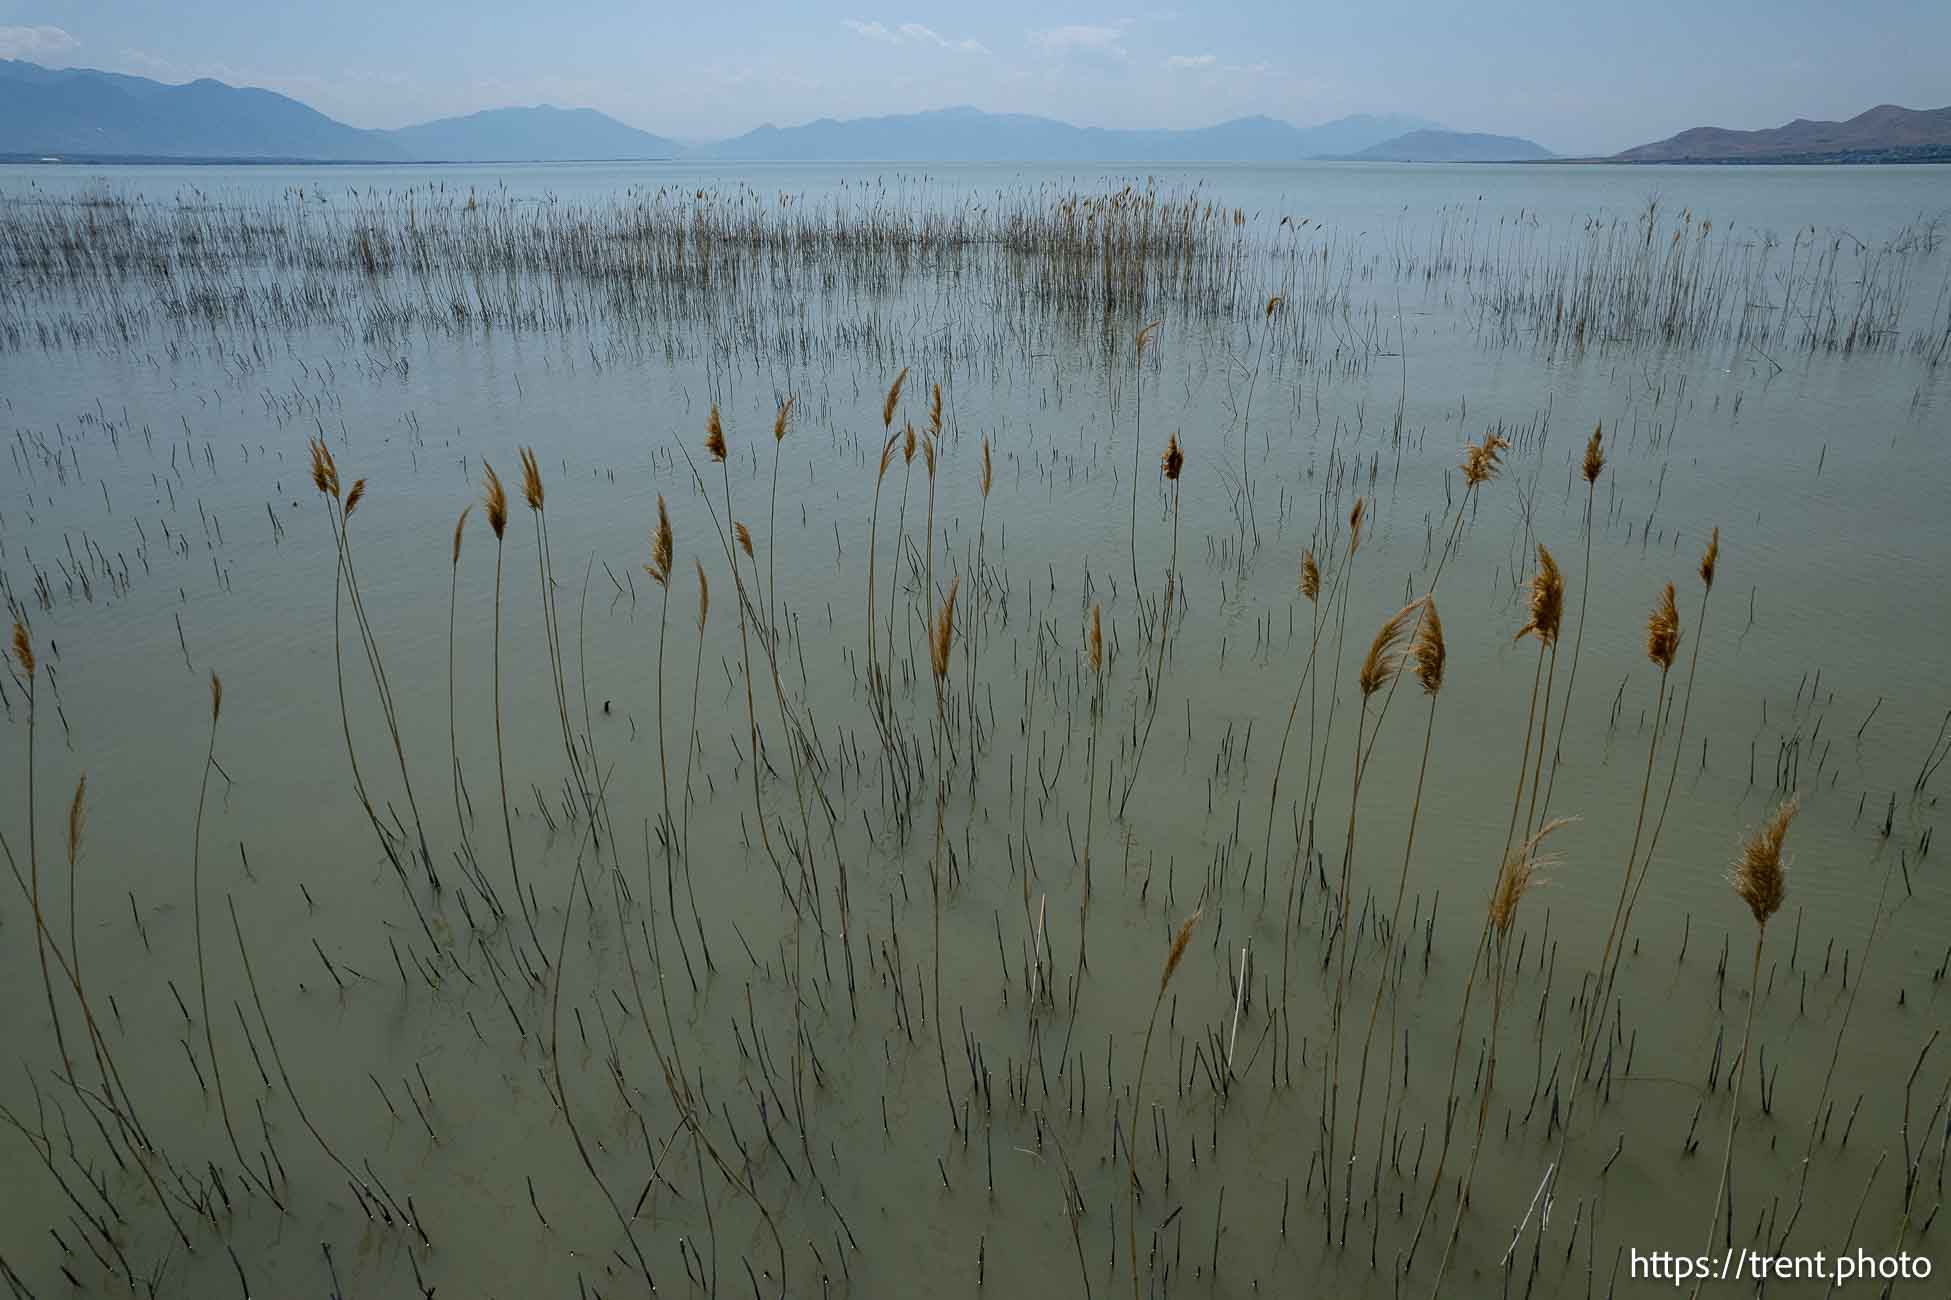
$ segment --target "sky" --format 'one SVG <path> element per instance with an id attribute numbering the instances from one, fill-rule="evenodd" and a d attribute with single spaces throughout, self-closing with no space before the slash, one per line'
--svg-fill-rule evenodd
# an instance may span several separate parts
<path id="1" fill-rule="evenodd" d="M 466 0 L 346 0 L 282 5 L 261 0 L 0 0 L 0 57 L 120 71 L 176 82 L 203 77 L 279 90 L 353 126 L 390 127 L 493 107 L 542 103 L 598 109 L 644 130 L 688 141 L 722 138 L 759 126 L 967 105 L 1095 125 L 1194 127 L 1257 112 L 1305 126 L 1352 113 L 1409 112 L 1457 129 L 1526 136 L 1564 154 L 1611 152 L 1701 124 L 1756 129 L 1798 118 L 1844 118 L 1886 101 L 1924 109 L 1951 105 L 1951 4 L 1944 0 L 1657 0 L 1599 5 L 1558 0 L 1376 0 L 1332 7 L 1295 0 L 1122 9 L 1080 0 L 992 0 L 976 5 L 894 0 L 763 0 L 677 6 L 633 0 L 566 0 L 517 6 Z"/>

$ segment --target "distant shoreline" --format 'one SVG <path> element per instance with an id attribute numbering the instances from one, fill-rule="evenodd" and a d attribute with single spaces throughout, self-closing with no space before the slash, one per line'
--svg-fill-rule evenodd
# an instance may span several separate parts
<path id="1" fill-rule="evenodd" d="M 1607 157 L 1560 157 L 1537 159 L 1388 160 L 1323 157 L 1272 161 L 1261 159 L 1147 160 L 1121 159 L 789 159 L 700 160 L 687 165 L 729 168 L 747 165 L 872 166 L 906 167 L 1023 165 L 1131 167 L 1274 166 L 1309 163 L 1346 163 L 1367 166 L 1406 165 L 1472 167 L 1495 166 L 1785 166 L 1814 167 L 1951 165 L 1951 146 L 1916 149 L 1754 157 L 1693 157 L 1650 159 Z M 617 164 L 687 164 L 685 159 L 670 157 L 622 157 L 575 159 L 412 160 L 392 159 L 323 159 L 294 156 L 253 157 L 97 154 L 48 155 L 0 152 L 0 165 L 192 167 L 458 167 Z"/>

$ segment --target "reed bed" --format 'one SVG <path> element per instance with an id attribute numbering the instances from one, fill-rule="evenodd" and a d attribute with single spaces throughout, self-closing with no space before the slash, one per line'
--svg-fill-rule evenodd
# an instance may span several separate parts
<path id="1" fill-rule="evenodd" d="M 736 186 L 550 204 L 455 191 L 292 193 L 279 202 L 6 199 L 0 206 L 0 328 L 10 348 L 150 347 L 151 331 L 206 330 L 237 348 L 231 390 L 258 391 L 268 450 L 162 435 L 104 404 L 75 428 L 21 430 L 0 548 L 13 640 L 4 698 L 15 798 L 0 835 L 35 942 L 16 945 L 11 1030 L 31 1068 L 0 1089 L 0 1136 L 47 1211 L 0 1242 L 14 1294 L 566 1293 L 797 1296 L 1034 1289 L 1059 1275 L 1086 1294 L 1252 1294 L 1302 1270 L 1339 1295 L 1606 1294 L 1622 1251 L 1708 1216 L 1707 1248 L 1931 1250 L 1951 1083 L 1925 1018 L 1948 966 L 1909 959 L 1943 928 L 1928 856 L 1946 735 L 1816 671 L 1788 693 L 1743 648 L 1787 636 L 1765 598 L 1740 633 L 1724 607 L 1749 582 L 1763 521 L 1661 515 L 1676 430 L 1705 428 L 1704 403 L 1634 374 L 1686 349 L 1875 353 L 1915 374 L 1907 285 L 1938 251 L 1918 230 L 1880 249 L 1746 237 L 1660 206 L 1568 233 L 1444 209 L 1431 232 L 1368 243 L 1158 184 L 952 197 L 900 180 L 809 200 Z M 686 338 L 623 464 L 576 444 L 574 406 L 519 442 L 402 419 L 395 444 L 357 424 L 363 394 L 408 384 L 379 343 L 502 329 L 562 332 L 563 393 L 628 381 L 660 345 L 613 338 L 647 324 Z M 1467 300 L 1470 338 L 1619 370 L 1641 408 L 1561 446 L 1553 415 L 1415 417 L 1407 382 L 1383 424 L 1335 394 L 1420 337 L 1370 300 L 1380 288 Z M 127 703 L 85 631 L 107 610 L 181 654 L 196 699 Z M 271 700 L 285 670 L 239 649 L 218 615 L 276 580 L 319 707 Z M 99 728 L 109 700 L 156 722 L 175 809 L 131 793 Z M 1807 1135 L 1798 1177 L 1862 1189 L 1858 1221 L 1761 1190 L 1793 1175 L 1780 1130 Z M 1908 1081 L 1846 1053 L 1859 994 L 1903 1034 Z M 251 342 L 316 327 L 368 354 L 330 376 Z M 94 858 L 132 843 L 124 818 L 183 828 L 169 876 Z M 1824 861 L 1786 893 L 1784 839 L 1796 834 L 1882 871 L 1877 897 Z M 1695 881 L 1717 829 L 1760 819 L 1725 890 Z M 257 822 L 285 769 L 305 772 L 316 821 Z M 505 563 L 513 488 L 533 520 L 534 565 Z M 1725 1124 L 1714 1204 L 1697 1174 L 1703 1118 Z M 66 876 L 37 827 L 68 780 Z M 479 833 L 478 774 L 492 761 L 504 836 Z M 1772 782 L 1736 772 L 1737 741 L 1778 748 Z M 1762 720 L 1738 737 L 1728 701 L 1753 691 Z M 450 791 L 416 802 L 428 762 L 448 764 Z M 234 498 L 262 491 L 246 556 Z M 236 955 L 205 924 L 221 893 Z"/>

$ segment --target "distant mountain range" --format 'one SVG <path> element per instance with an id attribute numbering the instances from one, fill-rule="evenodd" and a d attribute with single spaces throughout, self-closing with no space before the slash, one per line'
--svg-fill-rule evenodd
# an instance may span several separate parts
<path id="1" fill-rule="evenodd" d="M 1178 163 L 1228 161 L 1288 161 L 1350 154 L 1415 131 L 1435 129 L 1437 124 L 1405 115 L 1355 115 L 1313 127 L 1299 127 L 1265 116 L 1244 117 L 1199 129 L 1130 129 L 1082 127 L 1039 116 L 990 113 L 966 106 L 917 113 L 846 120 L 822 119 L 795 127 L 764 126 L 732 139 L 701 146 L 688 156 L 709 160 L 872 161 L 907 162 L 1020 161 Z"/>
<path id="2" fill-rule="evenodd" d="M 1415 162 L 1499 162 L 1544 160 L 1556 156 L 1533 141 L 1518 137 L 1440 130 L 1420 129 L 1367 147 L 1348 155 L 1350 161 Z"/>
<path id="3" fill-rule="evenodd" d="M 1432 121 L 1407 115 L 1356 115 L 1305 128 L 1260 115 L 1196 129 L 1086 128 L 1040 116 L 991 113 L 967 107 L 844 121 L 824 119 L 793 127 L 764 126 L 734 138 L 690 148 L 587 109 L 503 108 L 391 130 L 354 129 L 281 94 L 204 79 L 182 85 L 86 69 L 51 69 L 23 61 L 0 60 L 0 156 L 37 157 L 295 160 L 338 162 L 470 162 L 672 159 L 708 161 L 901 162 L 1019 161 L 1093 163 L 1275 162 L 1325 158 L 1389 161 L 1468 161 L 1545 158 L 1552 155 L 1528 140 L 1447 131 Z"/>
<path id="4" fill-rule="evenodd" d="M 1613 161 L 1655 163 L 1693 162 L 1778 163 L 1902 162 L 1951 161 L 1951 107 L 1918 111 L 1893 105 L 1880 105 L 1844 122 L 1798 119 L 1778 128 L 1744 131 L 1710 127 L 1695 127 L 1658 142 L 1635 147 L 1613 156 Z"/>
<path id="5" fill-rule="evenodd" d="M 0 153 L 21 156 L 143 157 L 198 159 L 281 159 L 336 162 L 441 161 L 549 161 L 671 158 L 684 150 L 676 143 L 627 126 L 593 110 L 544 107 L 500 109 L 388 131 L 352 128 L 282 94 L 204 79 L 181 85 L 86 69 L 48 69 L 25 61 L 0 60 Z"/>

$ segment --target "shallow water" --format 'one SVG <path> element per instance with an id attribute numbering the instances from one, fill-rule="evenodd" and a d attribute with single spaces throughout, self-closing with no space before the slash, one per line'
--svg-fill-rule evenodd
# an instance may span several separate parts
<path id="1" fill-rule="evenodd" d="M 39 666 L 28 821 L 28 705 L 20 672 L 6 682 L 8 850 L 83 984 L 152 1151 L 153 1183 L 107 1108 L 71 1089 L 57 1056 L 27 891 L 13 891 L 0 1255 L 38 1293 L 117 1289 L 64 1184 L 164 1293 L 1004 1292 L 1131 1286 L 1124 1135 L 1142 1104 L 1137 1249 L 1150 1289 L 1396 1295 L 1442 1144 L 1454 1059 L 1457 1135 L 1408 1279 L 1434 1285 L 1474 1137 L 1492 1019 L 1487 979 L 1469 981 L 1485 901 L 1513 819 L 1576 818 L 1546 846 L 1562 857 L 1522 901 L 1473 1191 L 1442 1286 L 1451 1295 L 1635 1287 L 1620 1252 L 1697 1251 L 1713 1211 L 1756 925 L 1725 874 L 1744 834 L 1796 792 L 1787 903 L 1768 928 L 1733 1165 L 1733 1239 L 1768 1251 L 1934 1251 L 1951 1060 L 1935 1037 L 1948 891 L 1929 852 L 1950 705 L 1934 646 L 1951 370 L 1914 345 L 1942 329 L 1946 250 L 1901 258 L 1907 297 L 1887 345 L 1793 347 L 1792 335 L 1563 345 L 1498 323 L 1498 287 L 1575 247 L 1586 217 L 1631 219 L 1657 190 L 1669 218 L 1774 232 L 1791 316 L 1796 227 L 1875 246 L 1946 205 L 1946 169 L 1244 168 L 1160 174 L 1246 211 L 1252 241 L 1230 306 L 1090 315 L 1047 303 L 977 259 L 919 262 L 884 292 L 856 267 L 729 288 L 694 313 L 622 312 L 594 290 L 545 327 L 375 319 L 345 307 L 385 294 L 348 279 L 343 299 L 287 331 L 131 314 L 118 298 L 0 295 L 0 321 L 101 320 L 112 306 L 139 330 L 0 350 L 10 468 L 0 489 L 0 560 Z M 874 170 L 653 168 L 0 169 L 0 197 L 35 206 L 99 186 L 168 203 L 279 201 L 286 188 L 471 187 L 600 203 L 635 186 L 851 194 Z M 1410 676 L 1363 704 L 1355 670 L 1381 622 L 1436 581 L 1448 675 L 1433 707 Z M 348 604 L 334 600 L 335 540 L 305 441 L 323 431 L 346 484 L 367 482 L 348 534 L 365 612 L 398 710 L 407 788 Z M 950 168 L 893 183 L 905 212 L 1105 178 L 1024 168 Z M 1576 997 L 1598 968 L 1633 843 L 1652 843 L 1588 1084 Z M 931 546 L 924 461 L 895 457 L 874 503 L 883 397 L 910 366 L 894 428 L 944 390 Z M 559 714 L 517 447 L 535 446 L 545 487 L 564 693 Z M 498 638 L 509 831 L 496 778 L 496 549 L 478 500 L 484 462 L 512 492 Z M 1542 542 L 1569 586 L 1556 662 L 1520 626 Z M 658 832 L 660 627 L 670 797 L 691 856 L 668 867 Z M 1468 497 L 1456 467 L 1466 443 L 1501 427 L 1513 440 L 1500 476 Z M 1644 621 L 1675 583 L 1682 652 L 1663 694 Z M 50 981 L 79 1089 L 103 1080 L 57 963 Z M 1346 278 L 1339 299 L 1281 259 L 1281 214 Z M 1345 852 L 1354 943 L 1337 1071 L 1334 940 Z M 962 578 L 939 713 L 926 626 L 952 577 Z M 668 620 L 645 568 L 660 494 L 677 547 Z M 1204 908 L 1163 1001 L 1140 1089 L 1146 1022 L 1175 926 Z M 384 823 L 403 830 L 404 887 L 355 794 L 344 731 Z M 430 1242 L 363 1206 L 338 1158 L 411 1211 Z M 1497 249 L 1476 274 L 1438 272 L 1440 231 Z M 744 643 L 723 519 L 753 537 Z M 889 762 L 868 687 L 870 635 L 891 667 Z M 1550 797 L 1531 799 L 1527 713 L 1543 713 Z M 509 911 L 496 928 L 456 857 L 471 848 Z M 199 838 L 208 676 L 225 687 Z M 1356 1154 L 1346 1163 L 1364 1030 L 1379 1005 Z M 1586 532 L 1585 438 L 1596 424 L 1608 455 Z M 458 815 L 449 746 L 449 578 L 454 590 Z M 937 1056 L 931 862 L 944 876 Z M 71 873 L 65 812 L 85 772 L 87 819 Z M 732 451 L 722 476 L 702 453 L 714 400 Z M 1156 466 L 1176 430 L 1188 457 L 1175 502 Z M 1712 527 L 1722 550 L 1705 621 L 1697 562 Z M 745 661 L 765 759 L 755 821 Z M 533 935 L 512 902 L 509 843 L 536 903 Z M 593 838 L 562 738 L 602 797 Z M 1319 606 L 1296 590 L 1303 548 L 1327 571 Z M 1173 571 L 1174 608 L 1161 682 L 1156 612 Z M 1563 1142 L 1554 1209 L 1526 1215 Z M 1373 755 L 1350 818 L 1357 720 Z M 1102 607 L 1102 722 L 1087 628 Z M 265 1011 L 259 1019 L 228 910 L 233 904 Z M 1846 242 L 1839 293 L 1873 274 Z M 713 598 L 700 654 L 694 558 Z M 776 688 L 757 623 L 781 629 Z M 1350 508 L 1367 522 L 1344 584 Z M 795 397 L 784 439 L 770 437 L 779 401 Z"/>

